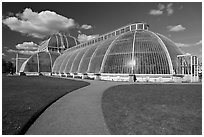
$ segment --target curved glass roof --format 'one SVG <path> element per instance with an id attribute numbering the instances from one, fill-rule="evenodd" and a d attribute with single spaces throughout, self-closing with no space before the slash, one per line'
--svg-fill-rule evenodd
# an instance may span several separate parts
<path id="1" fill-rule="evenodd" d="M 159 34 L 149 31 L 147 25 L 145 26 L 140 25 L 125 27 L 98 38 L 89 41 L 85 43 L 83 43 L 65 51 L 62 55 L 58 57 L 54 64 L 53 68 L 53 72 L 58 73 L 97 73 L 120 74 L 172 74 L 175 67 L 176 69 L 176 62 L 177 55 L 181 55 L 182 53 L 176 45 L 172 41 L 165 37 Z"/>

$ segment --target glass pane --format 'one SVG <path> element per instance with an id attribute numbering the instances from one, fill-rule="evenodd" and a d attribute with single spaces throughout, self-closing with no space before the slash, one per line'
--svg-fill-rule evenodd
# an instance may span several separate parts
<path id="1" fill-rule="evenodd" d="M 142 30 L 143 28 L 143 24 L 137 24 L 137 29 Z"/>
<path id="2" fill-rule="evenodd" d="M 51 47 L 57 47 L 57 43 L 56 36 L 54 34 L 49 41 L 48 46 Z"/>
<path id="3" fill-rule="evenodd" d="M 21 67 L 23 64 L 27 59 L 18 59 L 17 72 L 19 72 L 21 68 Z M 25 67 L 24 70 L 24 72 L 28 72 L 30 70 L 25 69 L 28 67 Z"/>
<path id="4" fill-rule="evenodd" d="M 51 72 L 51 62 L 49 54 L 46 52 L 40 52 L 42 53 L 38 53 L 39 57 L 39 64 L 40 72 Z"/>
<path id="5" fill-rule="evenodd" d="M 136 29 L 136 25 L 131 25 L 131 30 L 135 30 Z"/>
<path id="6" fill-rule="evenodd" d="M 103 73 L 120 73 L 127 74 L 131 73 L 131 53 L 127 54 L 121 54 L 109 55 L 108 54 L 107 59 L 105 63 Z"/>
<path id="7" fill-rule="evenodd" d="M 182 52 L 181 51 L 172 41 L 165 37 L 159 34 L 157 34 L 162 40 L 166 47 L 169 53 L 170 57 L 171 58 L 174 70 L 177 68 L 177 55 L 182 55 Z"/>
<path id="8" fill-rule="evenodd" d="M 58 58 L 60 54 L 55 52 L 50 52 L 51 57 L 52 61 L 52 66 L 53 68 L 54 63 L 57 58 L 57 56 Z"/>
<path id="9" fill-rule="evenodd" d="M 92 45 L 94 46 L 91 46 L 87 52 L 85 54 L 79 67 L 79 73 L 86 73 L 87 72 L 90 60 L 91 57 L 95 50 L 97 46 L 96 45 Z"/>
<path id="10" fill-rule="evenodd" d="M 68 60 L 71 55 L 70 53 L 66 53 L 66 56 L 65 54 L 64 59 L 60 67 L 59 72 L 60 73 L 64 73 L 65 68 Z"/>
<path id="11" fill-rule="evenodd" d="M 91 73 L 99 73 L 100 69 L 101 69 L 101 65 L 105 54 L 108 48 L 115 38 L 113 37 L 109 39 L 100 43 L 99 44 L 97 50 L 96 49 L 95 54 L 94 56 L 90 62 L 90 66 L 89 71 Z"/>
<path id="12" fill-rule="evenodd" d="M 68 48 L 68 41 L 65 35 L 63 35 L 63 42 L 66 49 Z"/>
<path id="13" fill-rule="evenodd" d="M 58 73 L 59 72 L 59 68 L 65 56 L 65 54 L 62 54 L 62 55 L 58 57 L 54 63 L 53 70 L 53 72 Z"/>
<path id="14" fill-rule="evenodd" d="M 56 35 L 58 42 L 58 47 L 62 47 L 63 45 L 62 46 L 62 41 L 60 40 L 62 40 L 60 36 L 58 35 Z"/>
<path id="15" fill-rule="evenodd" d="M 38 72 L 38 65 L 37 54 L 36 54 L 32 56 L 27 63 L 25 69 L 26 70 L 29 72 Z"/>
<path id="16" fill-rule="evenodd" d="M 115 42 L 113 46 L 111 48 L 104 65 L 104 68 L 102 68 L 102 72 L 105 73 L 123 73 L 127 74 L 131 72 L 131 56 L 133 48 L 133 40 L 134 32 L 129 32 L 124 35 L 120 36 Z"/>
<path id="17" fill-rule="evenodd" d="M 75 39 L 69 36 L 67 36 L 68 42 L 68 47 L 70 48 L 76 45 L 75 40 Z"/>
<path id="18" fill-rule="evenodd" d="M 158 41 L 157 37 L 156 37 L 152 34 L 148 32 L 137 32 L 135 37 L 135 41 L 134 58 L 135 63 L 133 71 L 133 73 L 138 74 L 169 74 L 170 72 L 167 57 L 165 52 L 164 51 L 164 50 Z"/>
<path id="19" fill-rule="evenodd" d="M 119 40 L 116 40 L 109 53 L 110 54 L 126 53 L 128 53 L 132 52 L 133 46 L 133 39 L 134 33 L 132 32 L 129 33 L 119 38 L 117 39 Z"/>
<path id="20" fill-rule="evenodd" d="M 77 56 L 73 63 L 73 66 L 71 71 L 72 73 L 76 73 L 78 70 L 79 64 L 82 58 L 86 51 L 87 50 L 83 48 L 83 49 L 78 52 L 80 52 Z"/>
<path id="21" fill-rule="evenodd" d="M 65 73 L 70 73 L 70 70 L 73 62 L 78 52 L 76 52 L 79 50 L 77 50 L 75 51 L 74 51 L 72 55 L 70 57 L 68 61 L 65 69 Z"/>

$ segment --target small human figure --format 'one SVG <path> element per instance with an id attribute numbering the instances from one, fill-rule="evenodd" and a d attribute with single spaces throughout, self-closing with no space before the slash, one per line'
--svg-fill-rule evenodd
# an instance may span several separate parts
<path id="1" fill-rule="evenodd" d="M 136 75 L 133 75 L 133 81 L 136 82 L 137 78 L 136 80 Z"/>

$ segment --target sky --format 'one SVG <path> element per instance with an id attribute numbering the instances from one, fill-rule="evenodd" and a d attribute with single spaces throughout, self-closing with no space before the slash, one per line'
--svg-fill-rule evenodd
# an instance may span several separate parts
<path id="1" fill-rule="evenodd" d="M 149 30 L 166 36 L 173 41 L 185 52 L 202 58 L 202 2 L 126 2 L 97 2 L 93 3 L 89 2 L 57 2 L 53 3 L 49 2 L 37 2 L 33 3 L 29 2 L 20 2 L 16 3 L 10 2 L 2 2 L 2 57 L 8 60 L 15 58 L 15 53 L 18 51 L 24 54 L 33 54 L 36 50 L 41 42 L 46 39 L 51 35 L 58 32 L 65 32 L 77 38 L 81 42 L 90 39 L 131 23 L 136 22 L 147 22 L 150 26 Z"/>

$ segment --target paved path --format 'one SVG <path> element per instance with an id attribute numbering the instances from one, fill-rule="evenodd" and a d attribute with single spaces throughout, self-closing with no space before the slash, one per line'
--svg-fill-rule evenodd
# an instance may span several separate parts
<path id="1" fill-rule="evenodd" d="M 45 134 L 47 135 L 51 134 L 53 135 L 58 134 L 69 135 L 103 135 L 110 134 L 105 123 L 102 111 L 101 104 L 102 95 L 105 89 L 115 85 L 119 85 L 123 83 L 119 82 L 96 81 L 95 81 L 91 81 L 89 86 L 76 90 L 66 95 L 57 101 L 48 108 L 34 123 L 29 129 L 26 134 L 30 134 L 34 135 L 36 134 L 41 135 Z"/>

